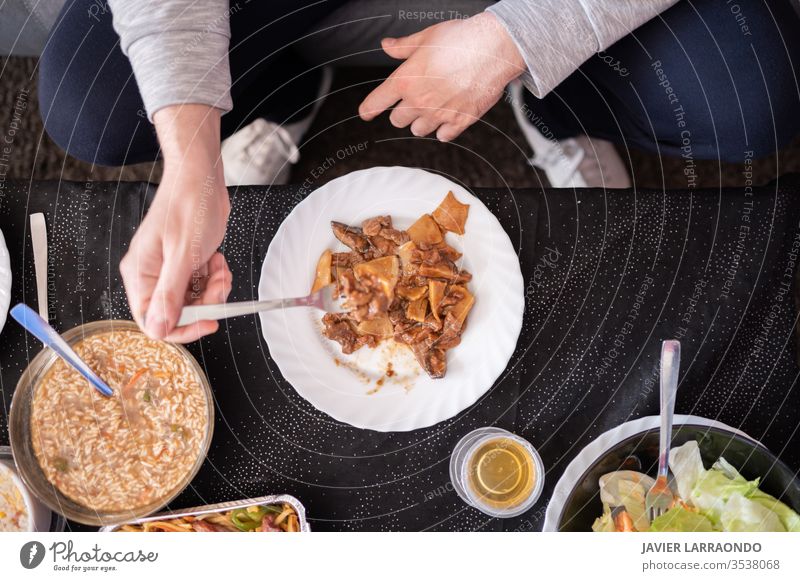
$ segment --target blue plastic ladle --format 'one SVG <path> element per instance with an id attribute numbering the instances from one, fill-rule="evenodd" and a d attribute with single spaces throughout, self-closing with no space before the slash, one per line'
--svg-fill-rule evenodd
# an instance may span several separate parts
<path id="1" fill-rule="evenodd" d="M 91 385 L 103 395 L 109 397 L 113 395 L 113 390 L 78 356 L 61 335 L 33 310 L 25 304 L 19 303 L 9 311 L 12 317 L 29 332 L 42 342 L 46 346 L 50 348 L 62 359 L 88 380 Z"/>

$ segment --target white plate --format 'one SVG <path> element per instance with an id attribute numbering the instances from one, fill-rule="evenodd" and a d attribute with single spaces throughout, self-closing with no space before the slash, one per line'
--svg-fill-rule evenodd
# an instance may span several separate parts
<path id="1" fill-rule="evenodd" d="M 660 427 L 660 416 L 648 416 L 627 422 L 605 432 L 584 448 L 570 463 L 556 485 L 547 507 L 543 532 L 557 532 L 562 512 L 571 493 L 579 484 L 579 480 L 590 466 L 610 449 L 619 443 L 635 435 Z M 673 423 L 675 427 L 684 424 L 713 427 L 738 435 L 758 443 L 758 441 L 741 431 L 718 421 L 691 415 L 675 415 Z"/>
<path id="2" fill-rule="evenodd" d="M 5 324 L 11 297 L 12 275 L 10 265 L 9 253 L 5 243 L 2 231 L 0 231 L 0 330 L 1 332 Z"/>
<path id="3" fill-rule="evenodd" d="M 406 431 L 429 426 L 457 415 L 485 394 L 504 370 L 513 353 L 521 329 L 524 307 L 523 280 L 517 254 L 501 225 L 484 204 L 460 186 L 443 177 L 418 169 L 395 167 L 377 167 L 345 175 L 321 187 L 296 206 L 277 231 L 263 263 L 259 288 L 259 299 L 302 296 L 309 292 L 318 258 L 325 249 L 348 250 L 334 238 L 329 223 L 334 220 L 357 226 L 366 218 L 389 213 L 398 228 L 408 228 L 420 215 L 434 211 L 450 189 L 459 200 L 470 205 L 465 236 L 447 235 L 448 242 L 464 254 L 463 266 L 474 275 L 469 287 L 477 298 L 460 345 L 449 353 L 446 377 L 431 381 L 406 347 L 387 342 L 375 349 L 364 348 L 349 356 L 342 354 L 339 345 L 321 336 L 320 313 L 306 309 L 290 309 L 261 314 L 262 329 L 272 356 L 283 375 L 304 399 L 335 419 L 357 427 L 383 431 Z M 383 379 L 383 385 L 375 391 L 391 360 L 396 375 Z"/>

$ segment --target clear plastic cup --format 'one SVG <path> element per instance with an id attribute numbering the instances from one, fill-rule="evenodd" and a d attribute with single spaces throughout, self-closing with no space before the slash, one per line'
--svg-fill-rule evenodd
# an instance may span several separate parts
<path id="1" fill-rule="evenodd" d="M 520 515 L 530 509 L 539 498 L 543 490 L 545 473 L 543 463 L 539 454 L 533 446 L 526 440 L 506 430 L 495 427 L 483 427 L 475 430 L 464 436 L 456 445 L 450 458 L 450 477 L 455 490 L 462 500 L 486 514 L 494 517 L 508 518 Z M 528 494 L 510 506 L 501 508 L 493 506 L 470 485 L 470 460 L 481 447 L 495 439 L 508 439 L 518 444 L 529 455 L 533 468 L 533 474 L 534 482 Z"/>

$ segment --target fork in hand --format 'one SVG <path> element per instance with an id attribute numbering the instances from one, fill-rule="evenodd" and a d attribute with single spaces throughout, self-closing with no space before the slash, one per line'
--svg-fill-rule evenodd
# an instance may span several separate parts
<path id="1" fill-rule="evenodd" d="M 295 307 L 312 307 L 330 313 L 340 313 L 345 311 L 338 301 L 335 291 L 336 285 L 329 285 L 305 297 L 277 299 L 258 301 L 247 301 L 228 303 L 200 305 L 191 305 L 183 308 L 177 326 L 182 326 L 194 323 L 201 320 L 219 320 L 239 316 L 253 314 L 264 311 Z"/>
<path id="2" fill-rule="evenodd" d="M 658 472 L 656 481 L 646 494 L 645 505 L 648 517 L 651 522 L 663 514 L 673 506 L 675 498 L 668 484 L 669 460 L 669 452 L 672 435 L 672 428 L 675 400 L 677 390 L 680 360 L 680 341 L 669 340 L 662 343 L 660 366 L 660 434 L 659 443 L 660 447 Z"/>

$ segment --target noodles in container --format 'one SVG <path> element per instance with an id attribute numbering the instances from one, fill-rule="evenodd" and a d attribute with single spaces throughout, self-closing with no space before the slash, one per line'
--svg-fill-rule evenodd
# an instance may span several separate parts
<path id="1" fill-rule="evenodd" d="M 138 519 L 132 522 L 105 527 L 100 531 L 107 532 L 289 532 L 310 532 L 310 526 L 305 516 L 305 508 L 298 499 L 290 495 L 283 494 L 246 499 L 172 511 Z"/>
<path id="2" fill-rule="evenodd" d="M 133 322 L 105 321 L 84 325 L 65 334 L 72 347 L 115 392 L 111 397 L 105 397 L 90 387 L 82 376 L 47 349 L 35 358 L 23 376 L 15 393 L 10 422 L 11 439 L 22 477 L 31 490 L 52 508 L 79 522 L 102 525 L 129 520 L 153 512 L 173 498 L 190 482 L 205 457 L 213 428 L 213 407 L 208 383 L 197 363 L 183 347 L 147 338 Z"/>

